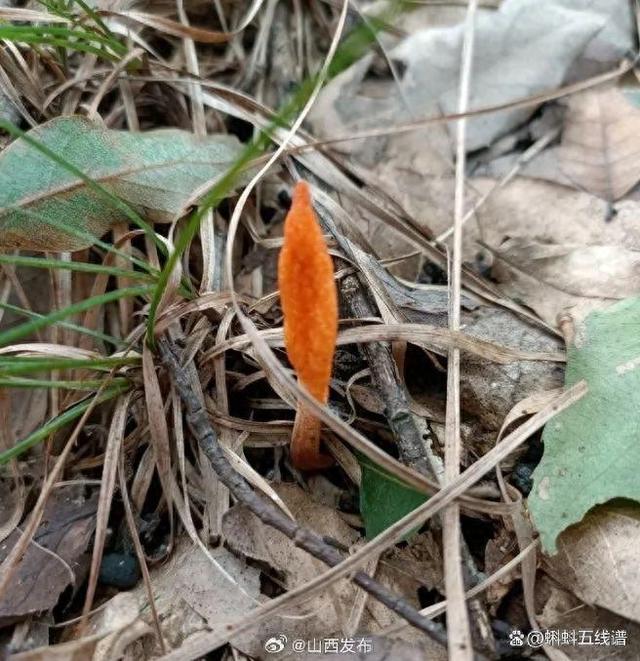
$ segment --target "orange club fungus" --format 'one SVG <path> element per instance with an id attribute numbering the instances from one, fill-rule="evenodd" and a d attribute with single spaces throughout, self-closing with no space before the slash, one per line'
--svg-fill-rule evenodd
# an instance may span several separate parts
<path id="1" fill-rule="evenodd" d="M 284 334 L 285 346 L 289 360 L 296 372 L 298 379 L 315 399 L 324 404 L 328 401 L 330 380 L 337 336 L 338 316 L 338 301 L 332 260 L 312 205 L 308 182 L 300 181 L 293 190 L 292 203 L 284 223 L 284 240 L 278 263 L 278 280 L 284 319 Z M 316 470 L 330 466 L 333 459 L 320 453 L 320 422 L 303 402 L 298 402 L 291 443 L 291 455 L 294 466 L 302 470 Z"/>

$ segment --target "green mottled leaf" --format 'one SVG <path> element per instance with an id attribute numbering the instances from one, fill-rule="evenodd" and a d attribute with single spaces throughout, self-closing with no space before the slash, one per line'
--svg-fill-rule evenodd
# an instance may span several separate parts
<path id="1" fill-rule="evenodd" d="M 616 498 L 627 498 L 640 501 L 640 480 L 637 475 L 640 464 L 640 297 L 622 301 L 604 310 L 590 314 L 576 330 L 575 346 L 569 347 L 567 359 L 566 385 L 572 385 L 583 379 L 587 381 L 589 391 L 582 399 L 553 419 L 543 432 L 544 458 L 534 472 L 534 487 L 529 497 L 529 507 L 546 551 L 555 553 L 557 535 L 571 525 L 581 520 L 592 507 Z"/>
<path id="2" fill-rule="evenodd" d="M 366 536 L 370 539 L 382 532 L 404 516 L 425 502 L 427 496 L 423 493 L 417 491 L 369 460 L 364 456 L 359 456 L 362 472 L 362 477 L 360 489 L 360 509 L 365 525 Z"/>
<path id="3" fill-rule="evenodd" d="M 68 116 L 54 119 L 32 130 L 24 137 L 18 138 L 0 154 L 0 249 L 21 249 L 55 251 L 73 251 L 88 247 L 116 223 L 127 219 L 127 204 L 142 216 L 155 220 L 168 220 L 182 212 L 200 187 L 221 177 L 240 154 L 242 146 L 236 138 L 226 135 L 197 136 L 179 129 L 163 129 L 140 133 L 110 130 L 81 116 Z M 47 150 L 57 156 L 57 161 L 47 154 Z M 113 203 L 120 198 L 126 205 Z"/>

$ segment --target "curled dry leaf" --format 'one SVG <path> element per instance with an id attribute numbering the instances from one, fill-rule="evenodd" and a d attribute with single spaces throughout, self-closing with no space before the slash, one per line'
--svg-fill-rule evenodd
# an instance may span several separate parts
<path id="1" fill-rule="evenodd" d="M 562 172 L 578 187 L 611 202 L 618 200 L 631 190 L 640 179 L 640 110 L 630 103 L 624 94 L 615 88 L 607 88 L 588 91 L 570 98 L 564 128 L 561 147 L 558 152 Z"/>

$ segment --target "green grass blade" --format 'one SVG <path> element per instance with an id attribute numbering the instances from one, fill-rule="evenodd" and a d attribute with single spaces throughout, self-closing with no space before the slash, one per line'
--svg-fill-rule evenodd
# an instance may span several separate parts
<path id="1" fill-rule="evenodd" d="M 122 367 L 139 365 L 141 359 L 134 357 L 113 357 L 97 359 L 75 359 L 67 358 L 20 356 L 0 356 L 0 377 L 58 370 L 74 369 L 96 371 L 109 371 Z"/>
<path id="2" fill-rule="evenodd" d="M 121 289 L 105 293 L 79 302 L 30 321 L 0 333 L 0 347 L 12 344 L 24 337 L 54 323 L 97 306 L 102 305 L 127 297 L 143 296 L 151 291 L 151 286 L 141 286 Z"/>
<path id="3" fill-rule="evenodd" d="M 105 36 L 118 43 L 119 43 L 117 36 L 113 33 L 95 10 L 82 0 L 71 0 L 70 6 L 77 4 L 95 23 L 97 27 Z"/>
<path id="4" fill-rule="evenodd" d="M 124 348 L 128 345 L 122 340 L 101 332 L 88 329 L 80 325 L 69 322 L 62 321 L 58 321 L 51 324 L 59 327 L 64 328 L 109 344 L 117 348 Z M 33 319 L 42 319 L 47 316 L 33 311 L 24 309 L 14 305 L 0 302 L 0 308 L 13 312 L 19 315 L 29 317 Z"/>
<path id="5" fill-rule="evenodd" d="M 101 274 L 105 274 L 111 276 L 119 276 L 128 278 L 132 280 L 152 281 L 153 279 L 149 274 L 145 274 L 138 272 L 100 264 L 96 264 L 81 262 L 69 262 L 60 260 L 27 256 L 19 255 L 12 255 L 0 254 L 0 264 L 7 264 L 35 268 L 40 268 L 68 270 L 86 273 Z"/>
<path id="6" fill-rule="evenodd" d="M 0 38 L 10 41 L 35 45 L 39 45 L 43 44 L 53 46 L 58 46 L 70 50 L 86 53 L 90 53 L 102 58 L 113 61 L 117 61 L 118 57 L 108 51 L 104 48 L 95 47 L 83 42 L 69 40 L 51 36 L 37 35 L 28 33 L 20 34 L 13 34 L 0 28 Z"/>
<path id="7" fill-rule="evenodd" d="M 5 378 L 0 375 L 0 387 L 5 388 L 16 388 L 31 389 L 35 388 L 58 389 L 62 389 L 80 391 L 96 391 L 104 384 L 104 380 L 95 379 L 77 380 L 55 380 L 28 378 Z M 127 387 L 131 385 L 130 380 L 125 378 L 113 378 L 110 383 L 118 387 Z"/>
<path id="8" fill-rule="evenodd" d="M 116 397 L 126 390 L 119 387 L 106 390 L 96 397 L 90 397 L 77 404 L 46 423 L 41 427 L 9 449 L 0 453 L 0 465 L 6 464 L 11 460 L 19 456 L 34 446 L 46 439 L 52 434 L 80 417 L 92 404 L 96 399 L 98 404 L 108 401 Z"/>

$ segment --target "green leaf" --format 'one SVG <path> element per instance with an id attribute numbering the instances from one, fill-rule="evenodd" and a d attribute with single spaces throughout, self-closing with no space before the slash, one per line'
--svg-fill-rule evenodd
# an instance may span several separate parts
<path id="1" fill-rule="evenodd" d="M 360 509 L 365 525 L 366 536 L 370 539 L 378 535 L 404 516 L 424 503 L 427 498 L 426 494 L 417 491 L 386 471 L 378 465 L 373 463 L 366 457 L 362 455 L 358 457 L 362 470 L 362 477 L 360 489 Z"/>
<path id="2" fill-rule="evenodd" d="M 109 198 L 118 198 L 153 220 L 167 220 L 184 211 L 200 187 L 221 177 L 233 163 L 241 151 L 241 145 L 235 137 L 226 135 L 197 136 L 179 129 L 163 129 L 140 133 L 110 130 L 81 116 L 68 116 L 54 119 L 28 132 L 25 136 L 16 140 L 0 154 L 0 249 L 23 249 L 49 251 L 73 251 L 88 247 L 116 223 L 128 219 L 125 210 Z M 58 157 L 54 160 L 46 151 L 52 152 Z M 46 149 L 37 149 L 36 142 Z"/>
<path id="3" fill-rule="evenodd" d="M 570 386 L 583 379 L 587 381 L 589 391 L 582 399 L 553 419 L 543 432 L 544 454 L 541 462 L 534 472 L 534 487 L 529 497 L 529 508 L 540 534 L 544 549 L 555 554 L 557 535 L 567 527 L 581 520 L 592 507 L 616 498 L 627 498 L 640 501 L 640 480 L 637 475 L 640 464 L 640 322 L 640 297 L 622 301 L 604 310 L 590 314 L 576 331 L 575 346 L 569 347 L 567 358 L 566 384 Z"/>

